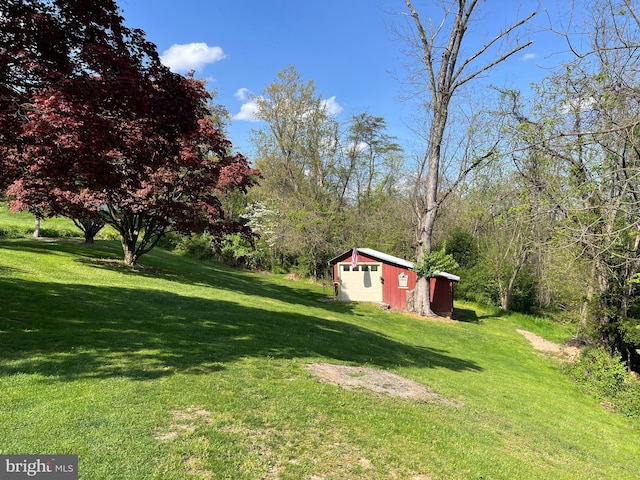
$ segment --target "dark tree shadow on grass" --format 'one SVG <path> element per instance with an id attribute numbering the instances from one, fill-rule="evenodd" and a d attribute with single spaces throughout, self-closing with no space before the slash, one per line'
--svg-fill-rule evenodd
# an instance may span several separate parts
<path id="1" fill-rule="evenodd" d="M 243 357 L 268 357 L 281 358 L 324 357 L 333 361 L 362 364 L 366 363 L 388 368 L 400 365 L 427 368 L 447 368 L 455 371 L 482 370 L 475 362 L 454 357 L 434 349 L 403 344 L 380 334 L 345 322 L 292 313 L 275 312 L 225 301 L 183 296 L 157 290 L 32 282 L 5 278 L 0 280 L 4 298 L 0 320 L 0 376 L 22 373 L 37 374 L 67 380 L 121 376 L 141 380 L 157 378 L 177 372 L 208 373 L 223 369 L 227 363 Z"/>
<path id="2" fill-rule="evenodd" d="M 220 264 L 201 262 L 176 255 L 159 248 L 142 257 L 140 264 L 133 268 L 125 266 L 122 261 L 121 247 L 117 241 L 99 241 L 91 245 L 81 243 L 77 240 L 61 239 L 47 242 L 28 240 L 3 243 L 2 248 L 36 253 L 57 254 L 61 252 L 74 255 L 75 261 L 96 269 L 113 271 L 124 275 L 145 278 L 158 278 L 182 284 L 209 287 L 221 290 L 246 293 L 295 304 L 318 306 L 318 302 L 324 295 L 310 291 L 308 288 L 296 288 L 296 282 L 289 282 L 285 285 L 276 283 L 267 276 L 233 269 Z M 342 312 L 354 310 L 350 303 L 332 304 L 326 306 L 332 310 Z"/>
<path id="3" fill-rule="evenodd" d="M 453 312 L 452 319 L 463 322 L 472 323 L 478 323 L 476 324 L 482 323 L 481 317 L 478 316 L 475 310 L 455 307 Z"/>

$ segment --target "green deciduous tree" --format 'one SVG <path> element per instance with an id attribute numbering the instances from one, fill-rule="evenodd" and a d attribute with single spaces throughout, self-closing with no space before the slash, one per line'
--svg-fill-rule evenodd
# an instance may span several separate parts
<path id="1" fill-rule="evenodd" d="M 439 250 L 433 250 L 430 252 L 425 252 L 423 261 L 419 263 L 416 263 L 413 269 L 417 274 L 419 276 L 423 278 L 430 278 L 435 276 L 442 272 L 446 272 L 457 268 L 460 266 L 451 254 L 446 252 L 446 241 Z"/>
<path id="2" fill-rule="evenodd" d="M 555 205 L 563 220 L 558 239 L 578 257 L 590 264 L 582 330 L 594 332 L 602 343 L 625 353 L 631 364 L 640 365 L 633 336 L 625 335 L 637 322 L 637 286 L 630 282 L 640 269 L 640 124 L 638 116 L 640 96 L 637 46 L 640 42 L 640 25 L 632 3 L 603 0 L 588 3 L 586 11 L 590 16 L 581 37 L 589 39 L 590 47 L 584 50 L 571 46 L 576 54 L 575 60 L 540 85 L 535 103 L 528 117 L 520 113 L 515 116 L 518 130 L 524 133 L 521 137 L 535 154 L 537 161 L 547 162 L 554 172 L 554 176 L 548 175 L 538 186 Z"/>
<path id="3" fill-rule="evenodd" d="M 313 81 L 304 81 L 292 66 L 280 72 L 274 82 L 266 87 L 260 96 L 255 98 L 258 107 L 256 115 L 263 123 L 264 127 L 251 133 L 256 152 L 256 162 L 265 177 L 253 194 L 261 203 L 278 217 L 279 227 L 270 242 L 280 258 L 294 258 L 306 264 L 310 272 L 317 273 L 331 249 L 331 230 L 334 225 L 332 218 L 337 201 L 335 177 L 335 168 L 339 151 L 338 124 L 329 110 L 326 101 L 317 93 Z"/>
<path id="4" fill-rule="evenodd" d="M 386 133 L 386 121 L 381 117 L 376 117 L 366 113 L 362 113 L 353 116 L 349 125 L 344 152 L 348 160 L 345 164 L 346 168 L 341 181 L 343 185 L 343 191 L 351 189 L 355 197 L 356 204 L 360 206 L 372 202 L 376 193 L 387 194 L 395 193 L 397 186 L 398 174 L 403 151 L 396 139 Z"/>
<path id="5" fill-rule="evenodd" d="M 259 187 L 253 190 L 252 195 L 256 202 L 247 213 L 273 252 L 272 258 L 279 259 L 282 267 L 288 262 L 297 263 L 309 273 L 317 275 L 326 267 L 326 261 L 342 249 L 364 244 L 400 255 L 405 245 L 411 219 L 406 213 L 406 188 L 400 183 L 402 168 L 402 150 L 394 138 L 387 133 L 385 119 L 365 113 L 354 115 L 348 123 L 341 125 L 328 107 L 328 102 L 317 93 L 313 81 L 304 81 L 292 66 L 278 74 L 274 83 L 266 87 L 260 96 L 255 98 L 258 108 L 257 117 L 263 121 L 263 128 L 253 132 L 252 140 L 257 154 L 257 163 L 264 177 Z"/>

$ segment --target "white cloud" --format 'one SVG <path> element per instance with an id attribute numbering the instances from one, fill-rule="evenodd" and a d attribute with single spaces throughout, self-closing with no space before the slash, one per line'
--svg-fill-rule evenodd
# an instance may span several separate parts
<path id="1" fill-rule="evenodd" d="M 232 119 L 241 121 L 258 122 L 262 121 L 256 116 L 258 110 L 257 99 L 248 88 L 240 88 L 234 94 L 235 98 L 242 102 L 240 110 L 237 114 L 233 115 Z M 334 116 L 339 114 L 343 111 L 343 107 L 336 102 L 336 97 L 334 96 L 323 101 L 323 106 L 326 110 L 328 114 Z"/>
<path id="2" fill-rule="evenodd" d="M 570 98 L 562 103 L 560 111 L 565 114 L 581 112 L 587 112 L 592 110 L 597 101 L 593 96 L 589 96 L 584 98 L 580 97 Z"/>
<path id="3" fill-rule="evenodd" d="M 239 88 L 234 95 L 239 101 L 246 101 L 250 98 L 251 94 L 250 90 L 246 88 Z"/>
<path id="4" fill-rule="evenodd" d="M 370 147 L 368 143 L 362 141 L 355 144 L 353 144 L 353 148 L 357 150 L 359 152 L 363 152 L 369 149 L 369 147 Z"/>
<path id="5" fill-rule="evenodd" d="M 257 118 L 256 114 L 258 110 L 257 99 L 248 88 L 240 88 L 234 93 L 235 98 L 244 103 L 241 105 L 240 110 L 237 114 L 233 115 L 232 119 L 241 121 L 258 122 L 261 120 Z"/>
<path id="6" fill-rule="evenodd" d="M 176 44 L 173 45 L 161 55 L 161 61 L 173 71 L 180 71 L 197 70 L 208 64 L 223 60 L 226 56 L 221 47 L 215 46 L 209 46 L 205 43 L 200 42 L 180 45 Z"/>
<path id="7" fill-rule="evenodd" d="M 335 116 L 339 114 L 343 111 L 343 107 L 336 101 L 336 96 L 335 96 L 323 101 L 324 107 L 330 115 L 334 115 Z"/>
<path id="8" fill-rule="evenodd" d="M 525 61 L 529 61 L 534 59 L 537 58 L 538 55 L 534 53 L 526 53 L 522 56 L 522 60 Z"/>
<path id="9" fill-rule="evenodd" d="M 362 142 L 354 143 L 350 143 L 348 144 L 344 147 L 347 152 L 347 153 L 352 154 L 360 153 L 364 152 L 368 150 L 369 146 L 366 142 Z"/>
<path id="10" fill-rule="evenodd" d="M 231 118 L 234 120 L 246 121 L 253 122 L 259 122 L 260 120 L 256 115 L 258 110 L 258 106 L 255 100 L 250 100 L 241 105 L 240 112 L 236 114 Z"/>

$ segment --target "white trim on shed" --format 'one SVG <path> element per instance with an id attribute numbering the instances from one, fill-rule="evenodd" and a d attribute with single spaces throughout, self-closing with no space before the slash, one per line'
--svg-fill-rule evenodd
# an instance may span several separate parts
<path id="1" fill-rule="evenodd" d="M 443 277 L 453 281 L 459 282 L 460 281 L 460 277 L 456 275 L 445 272 L 437 271 L 435 272 L 436 276 Z"/>
<path id="2" fill-rule="evenodd" d="M 385 262 L 394 264 L 405 267 L 410 269 L 414 268 L 414 263 L 403 259 L 368 248 L 357 248 L 357 251 L 370 256 L 381 260 Z"/>

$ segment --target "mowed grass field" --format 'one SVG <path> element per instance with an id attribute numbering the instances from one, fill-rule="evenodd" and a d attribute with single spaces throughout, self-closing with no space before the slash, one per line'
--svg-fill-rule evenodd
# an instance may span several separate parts
<path id="1" fill-rule="evenodd" d="M 562 328 L 519 316 L 499 316 L 471 305 L 456 304 L 468 321 L 433 321 L 382 310 L 374 305 L 326 302 L 328 291 L 311 283 L 229 269 L 220 265 L 204 264 L 158 249 L 143 258 L 139 269 L 123 268 L 119 243 L 105 240 L 88 247 L 76 239 L 1 239 L 0 249 L 0 454 L 78 454 L 80 479 L 632 479 L 640 477 L 640 423 L 609 411 L 571 382 L 555 360 L 539 353 L 515 329 L 524 327 L 558 341 L 570 334 Z M 351 390 L 319 381 L 305 366 L 314 362 L 373 367 L 399 374 L 425 385 L 449 403 L 433 398 L 409 400 L 362 390 Z"/>

